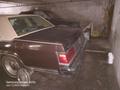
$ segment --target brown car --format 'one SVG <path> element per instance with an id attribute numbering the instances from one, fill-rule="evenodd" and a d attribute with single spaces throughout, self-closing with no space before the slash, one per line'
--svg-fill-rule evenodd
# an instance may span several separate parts
<path id="1" fill-rule="evenodd" d="M 79 28 L 67 27 L 63 27 L 55 26 L 51 23 L 40 16 L 34 15 L 14 15 L 8 16 L 3 15 L 5 16 L 0 16 L 0 54 L 1 58 L 0 60 L 2 65 L 4 69 L 8 75 L 14 78 L 18 78 L 18 80 L 29 80 L 30 76 L 33 71 L 48 72 L 63 74 L 68 74 L 74 72 L 75 72 L 79 65 L 81 58 L 80 59 L 83 50 L 87 41 L 89 40 L 91 25 L 86 26 L 83 31 Z"/>

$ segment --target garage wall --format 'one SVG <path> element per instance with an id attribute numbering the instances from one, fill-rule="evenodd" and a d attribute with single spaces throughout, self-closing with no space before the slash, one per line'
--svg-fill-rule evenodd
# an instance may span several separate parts
<path id="1" fill-rule="evenodd" d="M 94 30 L 93 35 L 96 36 L 102 35 L 103 37 L 107 37 L 109 34 L 110 30 L 109 29 L 111 28 L 109 28 L 111 24 L 112 23 L 108 23 L 111 22 L 112 12 L 113 9 L 112 9 L 114 5 L 114 0 L 75 0 L 77 1 L 72 0 L 72 2 L 57 3 L 49 5 L 47 9 L 50 9 L 61 17 L 67 20 L 72 21 L 79 21 L 83 24 L 90 22 L 92 22 L 94 25 Z"/>
<path id="2" fill-rule="evenodd" d="M 120 87 L 120 0 L 116 0 L 114 14 L 113 22 L 112 27 L 111 41 L 112 43 L 112 51 L 114 55 L 114 65 L 116 73 L 117 79 Z"/>

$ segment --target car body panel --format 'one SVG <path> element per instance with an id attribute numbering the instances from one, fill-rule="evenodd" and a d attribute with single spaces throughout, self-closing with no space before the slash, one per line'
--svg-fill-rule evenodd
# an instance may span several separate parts
<path id="1" fill-rule="evenodd" d="M 58 45 L 52 44 L 42 43 L 38 42 L 24 41 L 16 39 L 14 42 L 15 42 L 15 47 L 16 45 L 15 50 L 15 52 L 19 55 L 21 60 L 22 60 L 25 65 L 33 67 L 45 68 L 49 69 L 47 68 L 52 69 L 58 69 L 58 65 L 59 67 L 56 54 L 56 46 Z"/>
<path id="2" fill-rule="evenodd" d="M 68 28 L 63 28 L 55 27 L 41 31 L 36 32 L 19 38 L 17 39 L 29 40 L 33 41 L 46 42 L 59 43 L 64 44 L 62 45 L 66 48 L 65 49 L 69 46 L 73 44 L 77 38 L 81 35 L 80 29 Z"/>
<path id="3" fill-rule="evenodd" d="M 36 15 L 13 15 L 9 16 L 0 16 L 0 18 L 2 21 L 1 17 L 6 19 L 4 20 L 4 24 L 0 24 L 2 25 L 6 25 L 1 29 L 2 31 L 5 30 L 2 36 L 4 36 L 5 34 L 4 40 L 3 37 L 0 41 L 0 50 L 4 51 L 11 52 L 18 57 L 23 62 L 25 66 L 32 67 L 42 68 L 49 69 L 59 70 L 63 70 L 63 69 L 67 71 L 73 70 L 74 69 L 69 69 L 74 66 L 75 69 L 78 65 L 77 63 L 80 61 L 80 58 L 76 58 L 83 53 L 80 53 L 83 49 L 87 40 L 85 38 L 81 29 L 80 28 L 64 27 L 56 26 L 52 25 L 52 27 L 42 29 L 38 29 L 29 33 L 24 34 L 19 36 L 17 35 L 14 29 L 9 21 L 9 18 L 13 17 L 36 16 Z M 63 53 L 67 53 L 70 48 L 74 48 L 75 50 L 75 54 L 74 56 L 68 64 L 61 64 L 59 61 L 59 59 L 58 54 L 62 52 Z M 6 27 L 6 29 L 3 28 Z M 6 34 L 7 32 L 8 34 Z M 9 36 L 5 36 L 7 35 Z"/>

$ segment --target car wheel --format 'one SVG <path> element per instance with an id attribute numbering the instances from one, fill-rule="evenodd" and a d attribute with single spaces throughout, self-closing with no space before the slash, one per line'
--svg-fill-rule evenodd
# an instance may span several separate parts
<path id="1" fill-rule="evenodd" d="M 11 77 L 16 78 L 17 78 L 17 73 L 20 68 L 20 65 L 17 58 L 11 55 L 6 55 L 2 57 L 2 65 L 7 74 Z"/>
<path id="2" fill-rule="evenodd" d="M 30 75 L 28 71 L 24 68 L 20 68 L 22 69 L 19 69 L 17 75 L 18 73 L 17 77 L 18 81 L 20 84 L 21 85 L 25 86 L 29 86 L 30 82 Z"/>

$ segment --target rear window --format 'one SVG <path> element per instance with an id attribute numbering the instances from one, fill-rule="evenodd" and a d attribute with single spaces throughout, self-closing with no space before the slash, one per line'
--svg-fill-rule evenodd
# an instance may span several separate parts
<path id="1" fill-rule="evenodd" d="M 9 18 L 9 20 L 12 25 L 18 36 L 26 34 L 37 30 L 41 30 L 47 28 L 53 27 L 53 24 L 52 24 L 48 21 L 39 16 L 22 16 L 20 17 L 15 17 Z"/>

